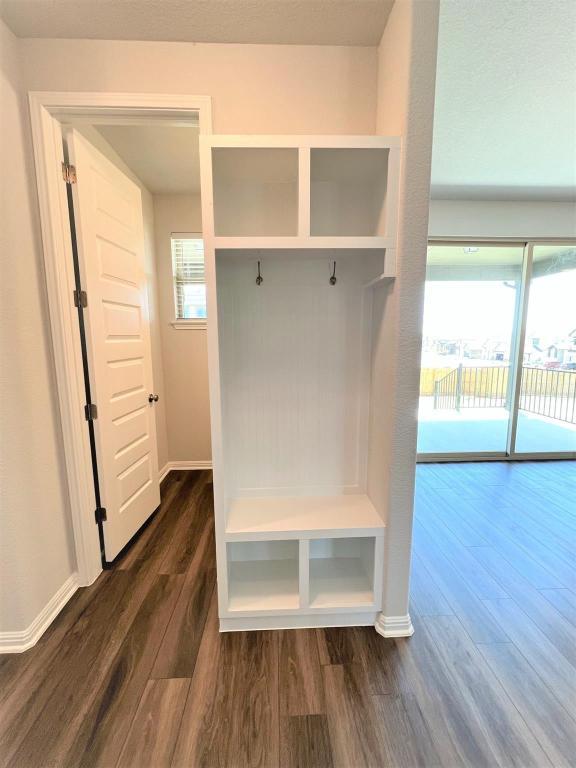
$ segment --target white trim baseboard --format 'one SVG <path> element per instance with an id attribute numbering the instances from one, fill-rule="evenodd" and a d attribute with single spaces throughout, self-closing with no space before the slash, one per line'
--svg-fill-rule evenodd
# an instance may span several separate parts
<path id="1" fill-rule="evenodd" d="M 170 471 L 189 470 L 207 470 L 212 469 L 212 461 L 173 461 L 171 462 L 167 462 L 159 472 L 159 482 L 161 482 L 167 475 Z"/>
<path id="2" fill-rule="evenodd" d="M 54 595 L 26 629 L 17 631 L 0 632 L 0 654 L 15 653 L 21 653 L 34 646 L 59 613 L 77 590 L 79 586 L 78 573 L 73 573 Z"/>
<path id="3" fill-rule="evenodd" d="M 163 480 L 171 470 L 170 463 L 168 462 L 159 470 L 158 477 L 158 481 L 160 484 Z"/>
<path id="4" fill-rule="evenodd" d="M 401 616 L 386 616 L 381 613 L 378 618 L 375 624 L 376 631 L 385 638 L 404 637 L 408 637 L 414 634 L 414 629 L 409 614 Z"/>

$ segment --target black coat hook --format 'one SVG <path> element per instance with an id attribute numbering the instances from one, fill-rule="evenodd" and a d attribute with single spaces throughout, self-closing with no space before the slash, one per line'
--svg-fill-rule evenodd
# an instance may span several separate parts
<path id="1" fill-rule="evenodd" d="M 334 261 L 333 264 L 333 269 L 332 274 L 329 281 L 330 285 L 334 286 L 337 282 L 336 273 L 336 261 Z"/>
<path id="2" fill-rule="evenodd" d="M 261 265 L 260 261 L 257 262 L 258 266 L 258 274 L 256 279 L 256 283 L 259 287 L 261 285 L 263 281 L 263 277 L 261 275 Z"/>

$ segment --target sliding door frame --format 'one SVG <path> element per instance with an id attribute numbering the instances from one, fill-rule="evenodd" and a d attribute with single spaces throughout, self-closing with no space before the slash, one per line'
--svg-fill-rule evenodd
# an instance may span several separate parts
<path id="1" fill-rule="evenodd" d="M 534 247 L 538 245 L 576 245 L 576 239 L 566 238 L 532 238 L 528 239 L 510 238 L 495 238 L 429 237 L 428 245 L 497 246 L 516 246 L 524 248 L 520 293 L 514 319 L 512 349 L 510 368 L 513 394 L 507 434 L 506 451 L 438 453 L 417 453 L 417 463 L 481 461 L 519 461 L 576 459 L 576 451 L 536 452 L 516 452 L 516 443 L 522 379 L 522 371 L 532 271 Z"/>

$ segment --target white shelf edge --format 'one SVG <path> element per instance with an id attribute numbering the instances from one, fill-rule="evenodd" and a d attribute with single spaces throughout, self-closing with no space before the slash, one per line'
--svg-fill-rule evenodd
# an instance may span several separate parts
<path id="1" fill-rule="evenodd" d="M 242 134 L 206 134 L 200 136 L 201 147 L 210 148 L 300 148 L 320 149 L 329 148 L 342 149 L 365 148 L 399 148 L 401 144 L 401 137 L 365 134 L 347 135 L 332 134 L 328 135 L 282 135 L 278 134 L 268 135 Z"/>
<path id="2" fill-rule="evenodd" d="M 224 533 L 226 542 L 241 541 L 294 540 L 328 538 L 354 538 L 369 537 L 380 538 L 384 536 L 385 525 L 369 498 L 364 494 L 345 494 L 340 496 L 272 497 L 237 497 L 229 500 L 228 517 Z"/>
<path id="3" fill-rule="evenodd" d="M 273 250 L 284 249 L 306 249 L 310 250 L 319 249 L 336 249 L 359 250 L 367 249 L 384 250 L 394 248 L 395 246 L 392 238 L 377 236 L 307 236 L 291 235 L 289 236 L 214 236 L 213 245 L 216 250 L 267 249 Z"/>
<path id="4" fill-rule="evenodd" d="M 319 528 L 306 530 L 290 530 L 286 531 L 280 530 L 256 532 L 251 531 L 231 532 L 225 531 L 224 535 L 226 543 L 239 542 L 288 540 L 305 540 L 341 538 L 361 538 L 366 537 L 383 538 L 385 533 L 385 524 L 380 527 L 359 528 L 347 529 L 323 529 Z"/>

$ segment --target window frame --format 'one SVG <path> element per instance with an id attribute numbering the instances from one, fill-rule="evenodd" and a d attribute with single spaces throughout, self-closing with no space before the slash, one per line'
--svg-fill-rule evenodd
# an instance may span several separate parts
<path id="1" fill-rule="evenodd" d="M 203 232 L 170 232 L 170 269 L 172 284 L 173 318 L 170 322 L 171 326 L 177 330 L 205 330 L 207 327 L 207 318 L 178 318 L 177 314 L 178 300 L 176 282 L 174 272 L 172 245 L 172 240 L 179 239 L 189 239 L 200 240 L 204 243 Z"/>

